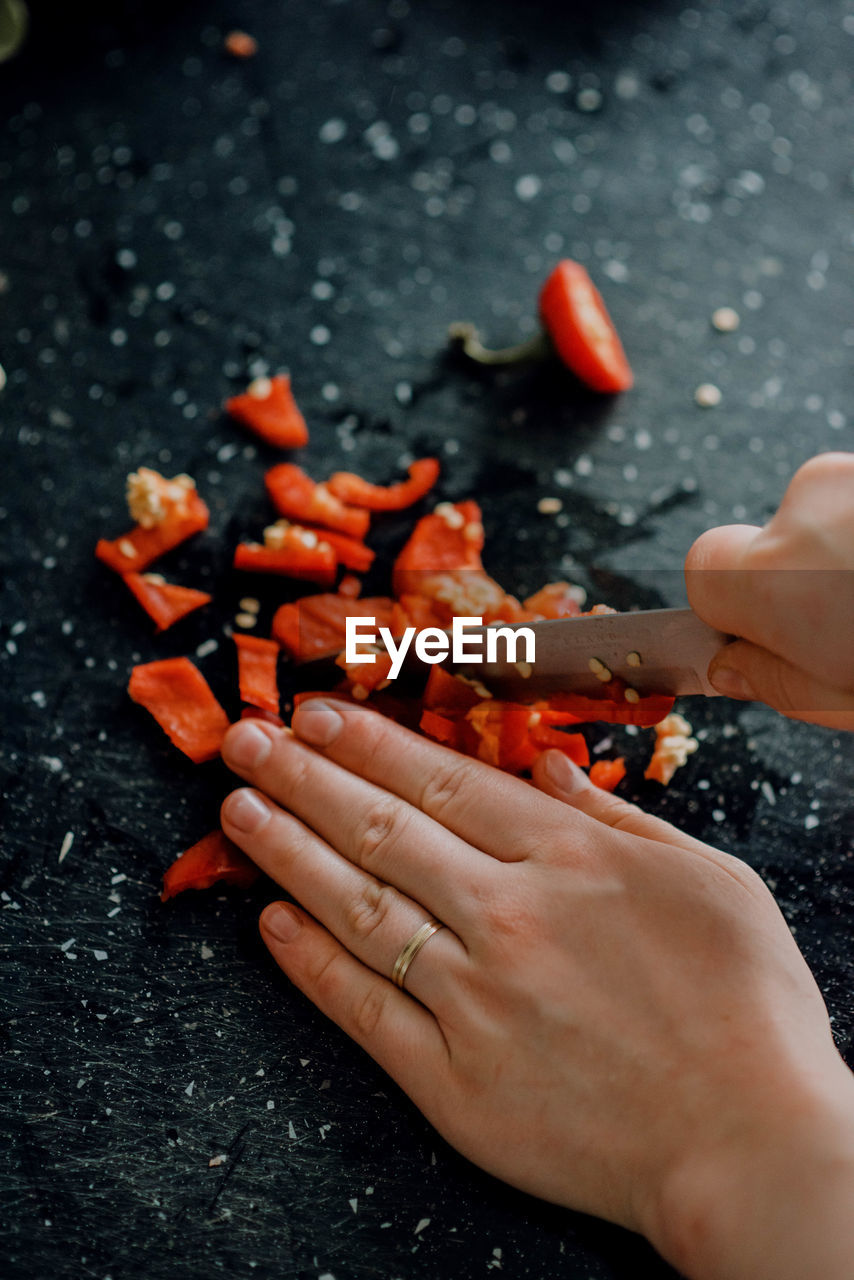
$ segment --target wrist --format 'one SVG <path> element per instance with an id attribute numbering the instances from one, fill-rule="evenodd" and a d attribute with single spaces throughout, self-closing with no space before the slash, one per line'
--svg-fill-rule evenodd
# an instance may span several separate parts
<path id="1" fill-rule="evenodd" d="M 724 1124 L 713 1142 L 695 1148 L 675 1161 L 662 1180 L 660 1193 L 650 1212 L 648 1236 L 657 1249 L 691 1280 L 802 1280 L 814 1276 L 826 1280 L 847 1280 L 854 1270 L 854 1080 L 841 1058 L 836 1060 L 818 1080 L 779 1092 L 770 1087 L 741 1121 Z"/>

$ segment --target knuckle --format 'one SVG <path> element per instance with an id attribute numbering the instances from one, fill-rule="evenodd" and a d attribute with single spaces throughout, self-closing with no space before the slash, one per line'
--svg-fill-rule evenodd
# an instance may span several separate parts
<path id="1" fill-rule="evenodd" d="M 346 924 L 352 935 L 361 942 L 368 940 L 383 924 L 388 918 L 396 899 L 396 892 L 391 886 L 374 881 L 369 881 L 359 895 L 350 902 L 346 909 Z"/>
<path id="2" fill-rule="evenodd" d="M 397 826 L 397 808 L 393 801 L 381 800 L 372 806 L 358 823 L 354 836 L 354 847 L 356 860 L 360 866 L 369 869 L 377 863 L 393 841 Z"/>
<path id="3" fill-rule="evenodd" d="M 456 763 L 440 767 L 427 779 L 422 790 L 421 807 L 435 818 L 441 821 L 444 814 L 458 802 L 467 780 L 467 770 Z"/>
<path id="4" fill-rule="evenodd" d="M 354 1003 L 352 1010 L 352 1031 L 355 1037 L 360 1040 L 369 1040 L 373 1037 L 382 1018 L 386 1007 L 387 993 L 379 984 L 372 984 Z"/>

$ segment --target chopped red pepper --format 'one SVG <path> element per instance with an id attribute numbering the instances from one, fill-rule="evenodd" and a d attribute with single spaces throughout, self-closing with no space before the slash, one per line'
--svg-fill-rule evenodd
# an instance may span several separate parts
<path id="1" fill-rule="evenodd" d="M 246 392 L 228 399 L 225 403 L 226 412 L 268 443 L 281 448 L 303 447 L 308 441 L 308 430 L 304 419 L 293 397 L 289 376 L 280 374 L 270 378 L 256 378 L 249 386 Z"/>
<path id="2" fill-rule="evenodd" d="M 314 482 L 298 465 L 286 463 L 272 467 L 265 475 L 265 484 L 269 496 L 277 511 L 286 518 L 324 526 L 359 540 L 365 538 L 370 522 L 369 513 L 356 507 L 348 506 L 337 497 L 326 484 Z"/>
<path id="3" fill-rule="evenodd" d="M 279 694 L 277 680 L 277 661 L 280 650 L 276 641 L 234 632 L 232 637 L 238 652 L 238 673 L 240 696 L 242 701 L 279 715 Z"/>
<path id="4" fill-rule="evenodd" d="M 547 619 L 557 619 L 581 615 L 580 589 L 566 582 L 555 582 L 547 584 L 523 602 L 524 609 L 531 614 Z"/>
<path id="5" fill-rule="evenodd" d="M 189 490 L 182 506 L 168 513 L 161 522 L 147 528 L 138 524 L 123 536 L 114 540 L 99 539 L 94 553 L 102 561 L 121 574 L 141 571 L 162 555 L 178 546 L 196 533 L 206 528 L 209 521 L 209 509 L 195 490 Z"/>
<path id="6" fill-rule="evenodd" d="M 323 586 L 331 585 L 335 580 L 337 560 L 333 547 L 312 534 L 312 546 L 306 537 L 307 531 L 291 525 L 278 547 L 265 546 L 255 543 L 241 543 L 236 547 L 233 564 L 235 569 L 266 573 L 272 573 L 316 582 Z"/>
<path id="7" fill-rule="evenodd" d="M 461 732 L 458 722 L 453 719 L 425 707 L 420 717 L 419 726 L 426 735 L 443 744 L 459 750 L 461 743 Z"/>
<path id="8" fill-rule="evenodd" d="M 229 720 L 201 672 L 184 656 L 137 665 L 132 669 L 128 690 L 130 697 L 149 711 L 174 744 L 197 764 L 218 757 Z"/>
<path id="9" fill-rule="evenodd" d="M 231 56 L 241 59 L 247 59 L 256 55 L 258 48 L 258 42 L 254 37 L 244 31 L 234 30 L 227 34 L 224 40 L 224 48 Z"/>
<path id="10" fill-rule="evenodd" d="M 132 572 L 123 575 L 124 581 L 142 606 L 157 625 L 157 631 L 162 632 L 193 611 L 209 603 L 212 598 L 210 594 L 194 589 L 166 582 L 160 575 Z"/>
<path id="11" fill-rule="evenodd" d="M 360 579 L 351 574 L 345 574 L 342 578 L 338 585 L 338 594 L 353 599 L 358 598 L 361 593 L 362 585 Z"/>
<path id="12" fill-rule="evenodd" d="M 592 783 L 601 789 L 612 792 L 627 773 L 624 758 L 597 760 L 590 768 L 589 776 Z"/>
<path id="13" fill-rule="evenodd" d="M 343 670 L 353 695 L 358 701 L 364 701 L 370 692 L 383 688 L 389 684 L 389 675 L 393 660 L 387 652 L 376 653 L 374 662 L 361 660 L 354 663 L 347 663 L 343 653 L 335 661 Z"/>
<path id="14" fill-rule="evenodd" d="M 481 550 L 485 541 L 480 509 L 475 502 L 468 500 L 455 504 L 442 504 L 432 513 L 421 518 L 395 561 L 393 573 L 394 592 L 398 597 L 407 594 L 424 595 L 423 587 L 429 575 L 460 570 L 482 570 Z"/>
<path id="15" fill-rule="evenodd" d="M 409 480 L 385 487 L 370 483 L 358 475 L 350 472 L 335 472 L 328 482 L 328 489 L 343 502 L 372 511 L 402 510 L 414 504 L 432 489 L 438 478 L 440 467 L 437 458 L 426 458 L 414 461 L 408 468 Z"/>
<path id="16" fill-rule="evenodd" d="M 616 677 L 603 686 L 602 698 L 570 693 L 556 693 L 549 698 L 549 707 L 556 711 L 567 711 L 578 717 L 581 722 L 603 721 L 647 727 L 657 724 L 672 710 L 674 698 L 663 695 L 650 695 L 641 697 L 634 703 L 625 700 L 626 683 Z"/>
<path id="17" fill-rule="evenodd" d="M 382 597 L 353 599 L 342 595 L 326 593 L 308 597 L 280 606 L 273 618 L 272 636 L 290 655 L 300 661 L 337 655 L 345 646 L 347 617 L 375 617 L 377 632 L 380 626 L 390 627 L 394 633 L 395 604 L 390 598 Z"/>
<path id="18" fill-rule="evenodd" d="M 338 563 L 348 569 L 361 573 L 368 572 L 375 559 L 375 552 L 364 543 L 356 539 L 340 533 L 320 528 L 309 528 L 308 532 L 314 533 L 319 539 L 332 547 Z"/>
<path id="19" fill-rule="evenodd" d="M 475 689 L 472 683 L 462 677 L 451 674 L 439 665 L 433 665 L 430 670 L 423 696 L 424 707 L 445 717 L 458 718 L 465 716 L 471 708 L 484 700 L 482 693 Z"/>
<path id="20" fill-rule="evenodd" d="M 211 832 L 181 854 L 163 875 L 162 902 L 188 889 L 205 889 L 219 881 L 243 888 L 251 886 L 260 876 L 259 868 L 219 829 Z"/>
<path id="21" fill-rule="evenodd" d="M 596 391 L 615 393 L 629 389 L 633 384 L 633 376 L 620 340 L 599 293 L 585 268 L 576 262 L 567 259 L 560 262 L 545 282 L 540 295 L 539 304 L 541 318 L 560 358 L 585 383 Z"/>
<path id="22" fill-rule="evenodd" d="M 529 731 L 531 742 L 541 751 L 552 749 L 560 750 L 578 765 L 585 767 L 589 764 L 589 751 L 584 736 L 579 733 L 569 734 L 552 727 L 541 719 L 531 725 Z"/>
<path id="23" fill-rule="evenodd" d="M 529 733 L 531 716 L 530 708 L 519 704 L 494 700 L 481 701 L 469 710 L 463 723 L 474 731 L 474 740 L 464 732 L 465 750 L 477 758 L 506 771 L 518 774 L 531 768 L 541 751 L 532 741 Z"/>

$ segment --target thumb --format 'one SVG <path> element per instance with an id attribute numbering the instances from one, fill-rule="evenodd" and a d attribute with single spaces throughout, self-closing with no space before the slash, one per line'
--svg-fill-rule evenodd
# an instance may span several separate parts
<path id="1" fill-rule="evenodd" d="M 834 688 L 818 677 L 759 646 L 744 640 L 737 640 L 723 648 L 712 661 L 708 673 L 709 681 L 720 694 L 735 699 L 761 701 L 790 718 L 838 729 L 854 730 L 854 692 Z"/>
<path id="2" fill-rule="evenodd" d="M 666 821 L 646 813 L 637 806 L 592 784 L 587 774 L 559 750 L 550 750 L 542 754 L 533 766 L 532 779 L 538 789 L 615 830 L 695 851 L 699 843 L 688 835 L 679 831 Z"/>

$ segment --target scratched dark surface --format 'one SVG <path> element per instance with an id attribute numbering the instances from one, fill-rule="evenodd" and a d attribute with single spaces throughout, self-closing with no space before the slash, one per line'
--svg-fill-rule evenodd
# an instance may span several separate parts
<path id="1" fill-rule="evenodd" d="M 313 432 L 304 463 L 316 475 L 345 465 L 391 480 L 408 456 L 437 451 L 444 463 L 441 498 L 482 497 L 489 565 L 513 590 L 572 575 L 604 598 L 667 599 L 689 541 L 709 524 L 766 519 L 798 464 L 817 450 L 851 447 L 854 244 L 854 10 L 843 2 L 597 5 L 594 17 L 546 4 L 212 2 L 205 4 L 73 5 L 51 20 L 40 9 L 26 56 L 0 69 L 0 441 L 3 592 L 0 607 L 3 1027 L 2 1274 L 7 1277 L 281 1277 L 293 1280 L 507 1276 L 596 1279 L 671 1275 L 634 1236 L 515 1194 L 451 1153 L 392 1083 L 281 979 L 257 939 L 255 918 L 272 889 L 188 895 L 164 907 L 156 897 L 163 867 L 214 823 L 226 772 L 188 764 L 123 692 L 132 663 L 220 644 L 199 663 L 232 715 L 238 712 L 227 626 L 246 587 L 227 571 L 234 541 L 266 523 L 262 470 L 274 459 L 220 414 L 221 400 L 255 374 L 287 367 Z M 824 988 L 844 1052 L 853 1031 L 851 744 L 762 710 L 708 703 L 685 708 L 703 741 L 665 795 L 639 782 L 648 742 L 617 735 L 632 764 L 630 793 L 694 832 L 746 857 L 770 882 Z M 478 378 L 443 353 L 446 322 L 472 316 L 501 344 L 529 332 L 539 280 L 565 254 L 586 262 L 604 291 L 637 373 L 637 388 L 617 401 L 586 396 L 560 369 Z M 192 473 L 212 510 L 211 530 L 163 563 L 177 581 L 217 587 L 215 604 L 158 639 L 121 584 L 91 556 L 96 537 L 124 531 L 123 477 L 139 464 Z M 237 64 L 220 47 L 232 26 L 259 37 L 258 57 Z M 411 520 L 408 515 L 380 527 L 377 584 Z M 709 317 L 722 304 L 740 313 L 738 332 L 715 333 Z M 693 391 L 704 382 L 720 387 L 719 407 L 698 409 Z M 265 625 L 282 589 L 254 583 Z M 537 514 L 541 496 L 563 498 L 561 516 Z"/>

